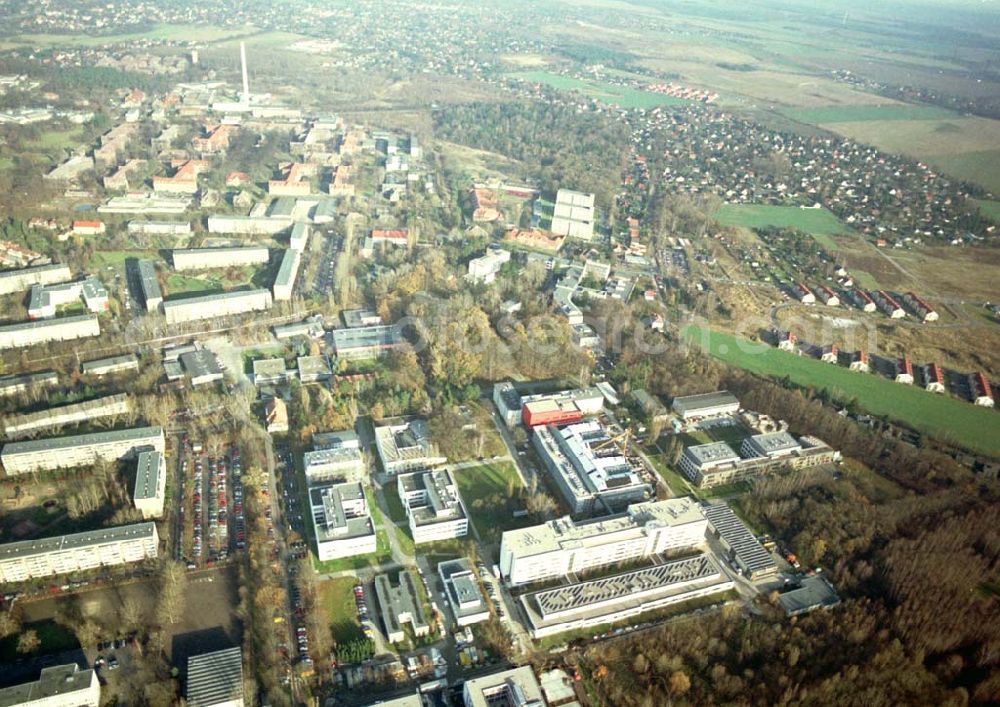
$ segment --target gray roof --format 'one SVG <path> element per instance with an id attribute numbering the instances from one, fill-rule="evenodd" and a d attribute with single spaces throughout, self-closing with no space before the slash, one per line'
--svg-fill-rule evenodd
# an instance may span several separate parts
<path id="1" fill-rule="evenodd" d="M 194 378 L 198 378 L 206 376 L 221 376 L 223 371 L 216 356 L 212 351 L 205 349 L 201 349 L 197 351 L 185 353 L 180 356 L 180 360 L 185 370 Z"/>
<path id="2" fill-rule="evenodd" d="M 439 563 L 438 571 L 445 585 L 449 602 L 455 614 L 461 617 L 472 614 L 477 614 L 486 610 L 486 605 L 470 562 L 467 558 L 460 558 Z"/>
<path id="3" fill-rule="evenodd" d="M 0 561 L 12 559 L 16 557 L 27 557 L 44 554 L 53 551 L 104 545 L 132 539 L 141 539 L 155 537 L 155 524 L 150 522 L 104 528 L 91 531 L 41 539 L 21 541 L 0 545 Z"/>
<path id="4" fill-rule="evenodd" d="M 25 331 L 37 329 L 42 329 L 70 324 L 81 323 L 87 321 L 97 321 L 97 316 L 93 314 L 83 314 L 70 316 L 46 319 L 34 321 L 28 321 L 0 326 L 0 331 L 6 332 Z"/>
<path id="5" fill-rule="evenodd" d="M 411 571 L 404 569 L 398 572 L 398 584 L 392 584 L 389 574 L 380 574 L 375 577 L 375 588 L 379 606 L 384 622 L 390 633 L 400 630 L 399 616 L 409 613 L 412 618 L 412 623 L 415 629 L 429 626 L 423 607 L 416 589 L 416 581 Z"/>
<path id="6" fill-rule="evenodd" d="M 751 436 L 748 441 L 759 454 L 767 456 L 784 452 L 800 449 L 802 445 L 788 432 L 776 432 L 772 433 L 762 434 Z"/>
<path id="7" fill-rule="evenodd" d="M 163 431 L 160 426 L 131 428 L 59 437 L 45 438 L 7 443 L 2 450 L 3 456 L 71 448 L 80 446 L 110 443 L 132 440 L 143 443 L 152 437 L 158 437 L 162 439 Z"/>
<path id="8" fill-rule="evenodd" d="M 94 669 L 82 670 L 74 663 L 43 668 L 37 681 L 0 689 L 0 707 L 14 707 L 90 689 L 97 678 Z M 68 704 L 69 700 L 64 698 L 58 703 Z"/>
<path id="9" fill-rule="evenodd" d="M 752 574 L 775 571 L 777 566 L 773 558 L 761 545 L 747 527 L 724 502 L 717 502 L 703 505 L 704 513 L 709 523 L 726 543 L 732 548 L 741 564 Z"/>
<path id="10" fill-rule="evenodd" d="M 684 452 L 700 465 L 713 464 L 729 461 L 740 461 L 740 457 L 724 440 L 711 443 L 687 447 Z"/>
<path id="11" fill-rule="evenodd" d="M 242 655 L 239 646 L 223 650 L 189 657 L 187 667 L 187 703 L 192 707 L 207 707 L 243 697 Z"/>
<path id="12" fill-rule="evenodd" d="M 81 372 L 86 373 L 91 372 L 101 368 L 138 367 L 138 357 L 134 354 L 124 354 L 124 355 L 93 360 L 81 363 Z"/>
<path id="13" fill-rule="evenodd" d="M 788 615 L 793 616 L 807 612 L 817 608 L 834 606 L 840 602 L 840 598 L 835 590 L 826 579 L 820 576 L 802 578 L 799 587 L 783 593 L 779 595 L 779 601 Z"/>
<path id="14" fill-rule="evenodd" d="M 232 299 L 237 299 L 247 297 L 256 297 L 262 294 L 270 294 L 268 290 L 258 289 L 247 290 L 235 290 L 219 292 L 201 296 L 180 299 L 164 302 L 164 307 L 167 309 L 184 306 L 197 305 L 208 305 L 221 300 Z"/>
<path id="15" fill-rule="evenodd" d="M 367 511 L 367 501 L 363 485 L 357 481 L 312 487 L 308 490 L 317 541 L 322 542 L 374 535 L 374 527 L 369 512 L 359 515 L 349 514 L 345 508 L 345 502 L 355 502 L 365 499 Z"/>
<path id="16" fill-rule="evenodd" d="M 161 469 L 161 453 L 155 450 L 140 452 L 137 456 L 137 473 L 133 497 L 138 500 L 153 498 L 157 497 L 158 485 L 158 479 Z"/>
<path id="17" fill-rule="evenodd" d="M 137 267 L 141 289 L 144 298 L 147 303 L 151 300 L 162 299 L 162 293 L 156 273 L 155 264 L 149 260 L 139 260 Z"/>
<path id="18" fill-rule="evenodd" d="M 300 261 L 300 255 L 299 251 L 289 248 L 284 251 L 278 272 L 275 281 L 275 285 L 281 286 L 288 285 L 295 279 Z"/>
<path id="19" fill-rule="evenodd" d="M 370 348 L 385 348 L 397 345 L 401 342 L 402 338 L 398 327 L 394 325 L 377 325 L 379 326 L 357 327 L 337 329 L 331 331 L 335 349 L 338 354 L 343 351 L 347 351 Z"/>
<path id="20" fill-rule="evenodd" d="M 675 411 L 681 414 L 696 414 L 698 410 L 706 410 L 713 408 L 727 406 L 739 406 L 739 400 L 731 393 L 727 391 L 718 391 L 716 392 L 677 397 L 673 401 L 672 406 Z"/>

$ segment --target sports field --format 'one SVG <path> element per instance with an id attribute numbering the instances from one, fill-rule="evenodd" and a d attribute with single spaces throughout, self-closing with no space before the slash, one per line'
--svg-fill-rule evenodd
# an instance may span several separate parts
<path id="1" fill-rule="evenodd" d="M 836 216 L 826 209 L 803 208 L 791 206 L 736 204 L 723 204 L 714 215 L 715 220 L 724 225 L 751 228 L 775 227 L 795 228 L 811 235 L 826 248 L 831 251 L 838 251 L 839 247 L 830 235 L 850 233 L 850 229 L 839 221 Z"/>
<path id="2" fill-rule="evenodd" d="M 990 455 L 1000 456 L 1000 418 L 995 411 L 943 395 L 929 393 L 918 387 L 902 385 L 876 375 L 858 373 L 842 367 L 829 365 L 807 357 L 794 355 L 768 346 L 696 326 L 684 329 L 684 337 L 694 345 L 703 347 L 716 358 L 754 373 L 777 378 L 787 377 L 793 384 L 825 389 L 835 397 L 844 401 L 856 399 L 859 406 L 871 414 L 884 415 L 930 436 Z"/>
<path id="3" fill-rule="evenodd" d="M 515 72 L 512 76 L 528 82 L 548 85 L 559 90 L 575 91 L 583 95 L 610 105 L 616 105 L 625 109 L 640 108 L 645 109 L 665 105 L 683 105 L 689 103 L 689 101 L 657 93 L 614 85 L 594 80 L 583 80 L 543 71 Z"/>

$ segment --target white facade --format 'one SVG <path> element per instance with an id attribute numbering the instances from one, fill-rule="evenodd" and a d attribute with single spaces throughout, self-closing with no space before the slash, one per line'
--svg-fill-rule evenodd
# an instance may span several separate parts
<path id="1" fill-rule="evenodd" d="M 138 524 L 108 528 L 47 539 L 23 541 L 0 545 L 0 582 L 19 582 L 31 579 L 97 568 L 103 566 L 112 566 L 156 558 L 158 550 L 158 538 L 155 523 L 147 522 Z"/>
<path id="2" fill-rule="evenodd" d="M 149 447 L 163 454 L 165 444 L 163 430 L 160 426 L 117 430 L 64 437 L 47 438 L 8 443 L 3 448 L 0 457 L 7 474 L 11 475 L 90 465 L 101 460 L 117 460 Z"/>
<path id="3" fill-rule="evenodd" d="M 164 302 L 163 309 L 168 324 L 233 315 L 269 309 L 272 303 L 272 297 L 269 291 L 261 289 L 236 291 Z"/>
<path id="4" fill-rule="evenodd" d="M 225 233 L 249 235 L 273 235 L 289 228 L 293 221 L 289 218 L 212 215 L 208 217 L 207 224 L 209 233 Z"/>
<path id="5" fill-rule="evenodd" d="M 269 250 L 265 247 L 235 247 L 231 248 L 213 248 L 175 249 L 172 253 L 172 258 L 175 270 L 181 271 L 217 268 L 236 267 L 255 264 L 266 264 L 269 259 Z"/>
<path id="6" fill-rule="evenodd" d="M 100 327 L 98 317 L 93 314 L 86 314 L 0 326 L 0 349 L 25 347 L 43 343 L 72 340 L 100 335 Z"/>
<path id="7" fill-rule="evenodd" d="M 366 468 L 360 449 L 356 447 L 335 447 L 337 448 L 316 450 L 304 453 L 303 458 L 304 472 L 308 485 L 340 479 L 349 480 L 362 480 L 366 475 Z"/>
<path id="8" fill-rule="evenodd" d="M 594 194 L 587 194 L 566 189 L 558 189 L 550 231 L 556 234 L 587 240 L 592 240 L 593 234 L 595 213 L 594 204 L 595 198 Z"/>
<path id="9" fill-rule="evenodd" d="M 72 274 L 68 266 L 64 264 L 51 264 L 11 270 L 0 270 L 0 296 L 26 290 L 33 285 L 45 285 L 68 281 L 72 278 Z"/>
<path id="10" fill-rule="evenodd" d="M 165 495 L 166 468 L 164 455 L 157 451 L 151 450 L 140 452 L 137 456 L 137 466 L 136 479 L 133 491 L 133 501 L 136 508 L 141 512 L 144 519 L 160 518 L 163 514 Z"/>
<path id="11" fill-rule="evenodd" d="M 273 297 L 275 301 L 287 301 L 291 300 L 297 275 L 301 262 L 301 255 L 299 251 L 291 248 L 285 250 L 282 259 L 273 287 Z"/>
<path id="12" fill-rule="evenodd" d="M 526 528 L 504 532 L 501 539 L 500 570 L 507 583 L 513 586 L 543 581 L 594 568 L 638 559 L 667 551 L 698 547 L 705 542 L 707 522 L 700 508 L 690 498 L 677 498 L 664 501 L 632 504 L 624 514 L 575 524 L 569 517 Z"/>
<path id="13" fill-rule="evenodd" d="M 375 553 L 377 549 L 377 538 L 363 485 L 359 482 L 344 483 L 310 487 L 309 492 L 311 514 L 317 545 L 317 558 L 322 561 Z"/>
<path id="14" fill-rule="evenodd" d="M 88 420 L 124 414 L 129 411 L 129 403 L 126 394 L 118 394 L 84 402 L 70 404 L 22 415 L 8 415 L 3 424 L 6 436 L 11 439 L 37 430 L 83 422 Z"/>
<path id="15" fill-rule="evenodd" d="M 415 544 L 464 537 L 468 532 L 468 518 L 453 477 L 447 470 L 439 469 L 400 475 L 397 479 L 398 492 L 407 514 L 409 526 Z"/>
<path id="16" fill-rule="evenodd" d="M 468 278 L 473 281 L 488 284 L 494 282 L 497 274 L 505 263 L 509 262 L 511 255 L 509 251 L 501 249 L 487 251 L 485 255 L 474 259 L 469 262 L 468 269 Z"/>

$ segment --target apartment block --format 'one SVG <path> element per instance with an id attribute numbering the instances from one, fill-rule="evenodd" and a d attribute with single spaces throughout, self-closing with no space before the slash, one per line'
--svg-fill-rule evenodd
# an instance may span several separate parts
<path id="1" fill-rule="evenodd" d="M 12 475 L 91 465 L 102 460 L 112 461 L 133 456 L 138 451 L 150 448 L 163 453 L 166 446 L 162 427 L 141 427 L 115 430 L 70 436 L 38 439 L 7 443 L 0 452 L 0 458 L 8 475 Z"/>

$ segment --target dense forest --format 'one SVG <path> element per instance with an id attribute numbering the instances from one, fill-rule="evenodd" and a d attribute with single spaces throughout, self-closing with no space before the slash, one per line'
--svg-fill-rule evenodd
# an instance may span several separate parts
<path id="1" fill-rule="evenodd" d="M 737 393 L 745 407 L 790 421 L 793 433 L 815 434 L 843 451 L 846 460 L 835 475 L 824 469 L 776 475 L 735 500 L 740 512 L 757 528 L 768 531 L 798 554 L 805 566 L 823 568 L 844 599 L 839 607 L 790 620 L 776 607 L 776 596 L 765 597 L 749 616 L 733 610 L 660 627 L 623 640 L 602 642 L 569 657 L 580 662 L 602 703 L 614 706 L 684 704 L 847 704 L 870 705 L 929 704 L 995 704 L 1000 697 L 1000 513 L 997 483 L 975 477 L 949 457 L 873 432 L 841 416 L 808 391 L 795 391 L 732 369 L 674 344 L 651 356 L 638 353 L 632 332 L 625 330 L 618 385 L 624 389 L 642 386 L 665 397 L 690 392 L 684 382 L 694 379 Z"/>
<path id="2" fill-rule="evenodd" d="M 560 186 L 596 193 L 598 204 L 610 204 L 618 187 L 627 137 L 626 127 L 601 114 L 582 112 L 574 106 L 536 102 L 516 102 L 512 103 L 473 103 L 436 112 L 434 116 L 437 136 L 444 140 L 498 153 L 541 168 L 531 172 L 539 177 L 543 192 L 554 193 Z"/>

